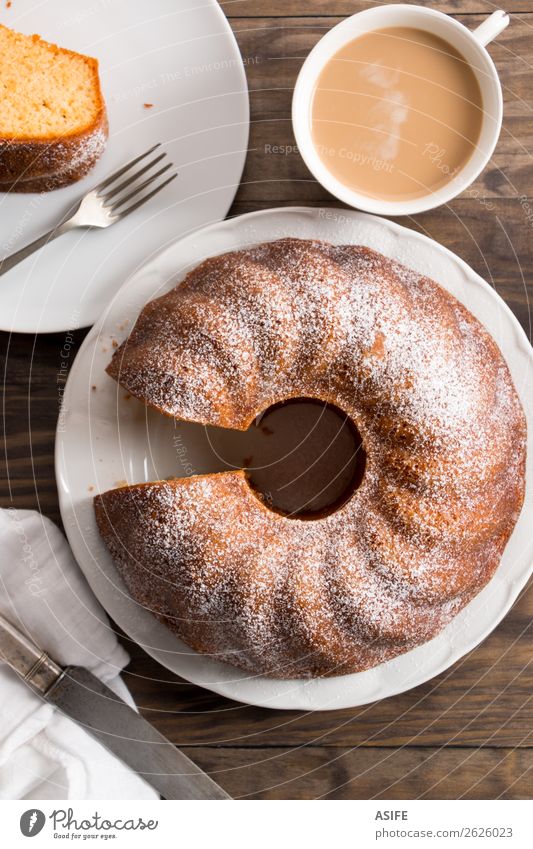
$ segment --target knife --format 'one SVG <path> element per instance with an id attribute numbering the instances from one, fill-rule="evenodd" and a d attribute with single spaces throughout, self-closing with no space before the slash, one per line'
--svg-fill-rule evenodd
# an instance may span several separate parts
<path id="1" fill-rule="evenodd" d="M 87 669 L 75 666 L 61 667 L 0 614 L 0 655 L 28 685 L 48 702 L 82 726 L 106 748 L 140 775 L 166 799 L 231 799 L 229 795 L 191 760 L 174 746 L 149 723 Z"/>

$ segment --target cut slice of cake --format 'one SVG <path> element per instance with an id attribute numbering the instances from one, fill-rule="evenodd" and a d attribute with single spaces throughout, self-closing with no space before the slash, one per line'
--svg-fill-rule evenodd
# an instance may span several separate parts
<path id="1" fill-rule="evenodd" d="M 34 192 L 55 189 L 77 181 L 89 172 L 103 152 L 107 137 L 107 120 L 105 104 L 101 92 L 97 60 L 59 47 L 43 40 L 37 35 L 26 36 L 0 25 L 0 191 Z"/>

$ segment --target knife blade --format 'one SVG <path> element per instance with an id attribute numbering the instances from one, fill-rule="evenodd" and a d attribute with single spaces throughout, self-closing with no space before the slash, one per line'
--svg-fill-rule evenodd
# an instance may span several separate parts
<path id="1" fill-rule="evenodd" d="M 147 781 L 166 799 L 230 799 L 231 797 L 199 767 L 161 734 L 148 722 L 87 669 L 74 666 L 61 667 L 0 614 L 0 655 L 29 686 L 51 704 L 83 727 L 105 747 Z"/>

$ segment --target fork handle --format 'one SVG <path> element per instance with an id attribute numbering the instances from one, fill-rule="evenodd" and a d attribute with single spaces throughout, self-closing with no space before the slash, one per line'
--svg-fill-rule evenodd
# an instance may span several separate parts
<path id="1" fill-rule="evenodd" d="M 36 239 L 24 247 L 0 261 L 0 276 L 4 274 L 45 245 L 77 225 L 71 219 L 64 222 Z"/>

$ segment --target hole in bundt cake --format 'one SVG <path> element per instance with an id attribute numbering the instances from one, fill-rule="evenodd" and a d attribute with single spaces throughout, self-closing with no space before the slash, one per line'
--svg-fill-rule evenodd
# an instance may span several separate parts
<path id="1" fill-rule="evenodd" d="M 259 416 L 248 432 L 254 439 L 255 449 L 246 459 L 247 476 L 252 489 L 269 508 L 288 516 L 298 518 L 319 518 L 333 512 L 345 503 L 362 482 L 366 463 L 366 457 L 360 434 L 352 420 L 336 407 L 316 399 L 296 398 L 272 406 Z"/>
<path id="2" fill-rule="evenodd" d="M 301 397 L 275 404 L 256 416 L 254 422 L 244 431 L 167 418 L 155 411 L 148 411 L 139 404 L 139 415 L 147 419 L 150 436 L 149 457 L 139 456 L 139 476 L 152 479 L 178 478 L 244 469 L 252 493 L 273 511 L 294 518 L 317 519 L 334 512 L 347 502 L 363 481 L 367 458 L 360 433 L 353 421 L 338 407 L 317 399 Z M 147 472 L 147 464 L 154 468 Z"/>

